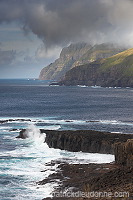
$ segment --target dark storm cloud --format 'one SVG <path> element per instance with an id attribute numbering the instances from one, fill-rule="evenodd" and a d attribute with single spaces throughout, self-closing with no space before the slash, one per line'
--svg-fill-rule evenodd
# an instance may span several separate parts
<path id="1" fill-rule="evenodd" d="M 119 42 L 132 43 L 133 23 L 133 1 L 129 0 L 0 0 L 0 22 L 8 22 L 17 21 L 21 23 L 26 34 L 31 31 L 43 40 L 47 46 L 54 45 L 68 44 L 69 42 L 80 41 L 86 41 L 95 43 L 100 42 Z"/>

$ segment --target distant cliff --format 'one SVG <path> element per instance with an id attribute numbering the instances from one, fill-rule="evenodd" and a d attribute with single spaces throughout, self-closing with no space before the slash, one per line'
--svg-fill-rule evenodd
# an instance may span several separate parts
<path id="1" fill-rule="evenodd" d="M 70 46 L 63 48 L 60 54 L 60 57 L 53 63 L 52 63 L 46 67 L 44 67 L 40 73 L 39 78 L 39 79 L 44 80 L 59 80 L 60 78 L 60 77 L 64 76 L 65 73 L 70 69 L 71 69 L 72 65 L 84 55 L 91 47 L 92 46 L 85 43 L 78 43 L 76 44 L 71 44 Z"/>
<path id="2" fill-rule="evenodd" d="M 102 58 L 106 58 L 116 54 L 124 50 L 123 48 L 115 47 L 115 45 L 111 44 L 104 44 L 96 45 L 92 46 L 86 43 L 75 43 L 77 44 L 72 44 L 69 46 L 62 49 L 60 56 L 54 63 L 52 63 L 46 67 L 43 68 L 40 73 L 39 78 L 39 79 L 44 80 L 59 80 L 63 78 L 66 72 L 75 67 L 80 65 L 87 64 L 94 61 Z"/>
<path id="3" fill-rule="evenodd" d="M 85 65 L 79 66 L 76 67 L 70 70 L 66 73 L 64 79 L 60 82 L 61 86 L 62 84 L 67 85 L 85 85 L 92 86 L 97 85 L 107 87 L 111 87 L 109 86 L 116 87 L 133 87 L 133 49 L 129 49 L 127 50 L 110 57 L 105 59 L 101 59 L 91 63 Z"/>

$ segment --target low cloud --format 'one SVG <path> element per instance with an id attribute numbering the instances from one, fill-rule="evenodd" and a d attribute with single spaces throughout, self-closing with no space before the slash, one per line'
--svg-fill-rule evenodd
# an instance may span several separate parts
<path id="1" fill-rule="evenodd" d="M 16 51 L 11 50 L 13 51 L 6 51 L 0 50 L 0 66 L 4 66 L 11 65 L 14 60 L 15 60 L 16 56 Z"/>
<path id="2" fill-rule="evenodd" d="M 21 24 L 22 28 L 27 35 L 31 31 L 40 38 L 42 39 L 46 47 L 61 46 L 65 45 L 72 42 L 82 41 L 86 41 L 90 43 L 114 42 L 121 44 L 133 45 L 133 29 L 132 25 L 133 17 L 133 0 L 27 0 L 0 0 L 0 23 L 6 22 L 9 23 L 15 21 Z"/>
<path id="3" fill-rule="evenodd" d="M 47 59 L 51 58 L 55 59 L 55 58 L 59 57 L 60 51 L 61 53 L 61 48 L 57 46 L 55 46 L 51 49 L 52 48 L 48 49 L 43 45 L 42 45 L 38 48 L 37 49 L 35 53 L 35 56 L 37 60 L 40 59 Z"/>

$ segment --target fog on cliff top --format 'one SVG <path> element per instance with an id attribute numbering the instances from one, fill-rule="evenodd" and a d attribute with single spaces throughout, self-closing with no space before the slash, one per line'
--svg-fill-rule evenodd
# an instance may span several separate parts
<path id="1" fill-rule="evenodd" d="M 88 42 L 94 44 L 96 43 L 111 42 L 119 43 L 133 46 L 133 25 L 132 27 L 133 19 L 133 0 L 27 0 L 0 0 L 0 23 L 8 23 L 17 22 L 23 30 L 26 35 L 31 32 L 38 36 L 38 37 L 42 39 L 46 47 L 61 46 L 67 45 L 72 42 L 83 41 Z"/>

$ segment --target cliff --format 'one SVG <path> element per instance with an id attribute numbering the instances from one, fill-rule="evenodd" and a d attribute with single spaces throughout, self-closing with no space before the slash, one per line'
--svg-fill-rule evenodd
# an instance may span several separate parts
<path id="1" fill-rule="evenodd" d="M 129 49 L 127 50 L 115 55 L 108 58 L 98 60 L 94 62 L 84 65 L 75 67 L 67 72 L 64 78 L 59 84 L 62 85 L 85 85 L 92 86 L 97 85 L 105 87 L 133 87 L 133 49 Z"/>
<path id="2" fill-rule="evenodd" d="M 84 152 L 97 153 L 114 154 L 114 144 L 117 142 L 124 142 L 128 140 L 126 139 L 133 138 L 133 135 L 129 134 L 119 134 L 102 132 L 98 131 L 84 130 L 78 130 L 76 131 L 46 131 L 46 143 L 47 143 L 49 147 L 62 149 L 63 150 L 74 151 L 72 152 L 80 151 Z"/>
<path id="3" fill-rule="evenodd" d="M 93 46 L 89 49 L 88 50 L 85 54 L 83 54 L 79 60 L 73 64 L 72 68 L 78 66 L 85 64 L 87 64 L 95 61 L 101 59 L 110 57 L 123 51 L 125 50 L 127 50 L 121 47 L 119 47 L 113 44 L 108 43 L 104 43 L 102 44 L 98 44 Z"/>
<path id="4" fill-rule="evenodd" d="M 128 166 L 133 167 L 133 139 L 128 139 L 127 142 L 123 143 L 120 142 L 115 144 L 114 152 L 115 156 L 115 161 L 116 163 L 124 166 Z"/>
<path id="5" fill-rule="evenodd" d="M 67 47 L 63 48 L 61 52 L 60 57 L 53 63 L 52 63 L 46 67 L 43 68 L 40 73 L 39 78 L 39 79 L 44 80 L 59 80 L 63 78 L 66 72 L 75 67 L 80 65 L 87 64 L 94 61 L 98 59 L 105 58 L 109 57 L 118 53 L 124 50 L 123 48 L 117 47 L 116 47 L 112 44 L 104 44 L 96 45 L 92 46 L 86 43 L 75 43 L 77 44 L 72 44 Z"/>
<path id="6" fill-rule="evenodd" d="M 60 54 L 60 56 L 55 62 L 50 64 L 42 69 L 39 76 L 39 79 L 44 80 L 58 80 L 62 77 L 63 77 L 66 72 L 71 69 L 72 65 L 84 55 L 91 47 L 91 45 L 84 43 L 78 43 L 76 44 L 72 44 L 67 47 L 63 48 Z"/>
<path id="7" fill-rule="evenodd" d="M 46 133 L 46 137 L 45 142 L 47 143 L 49 147 L 53 148 L 57 148 L 62 150 L 66 150 L 74 152 L 83 151 L 81 152 L 97 153 L 110 154 L 114 154 L 114 144 L 118 142 L 126 142 L 128 138 L 129 139 L 133 139 L 133 135 L 129 134 L 120 134 L 104 132 L 89 130 L 63 131 L 58 131 L 54 130 L 50 131 L 51 130 L 45 130 L 41 129 L 42 134 L 43 133 Z M 25 139 L 25 130 L 21 130 L 19 135 L 18 137 Z"/>

